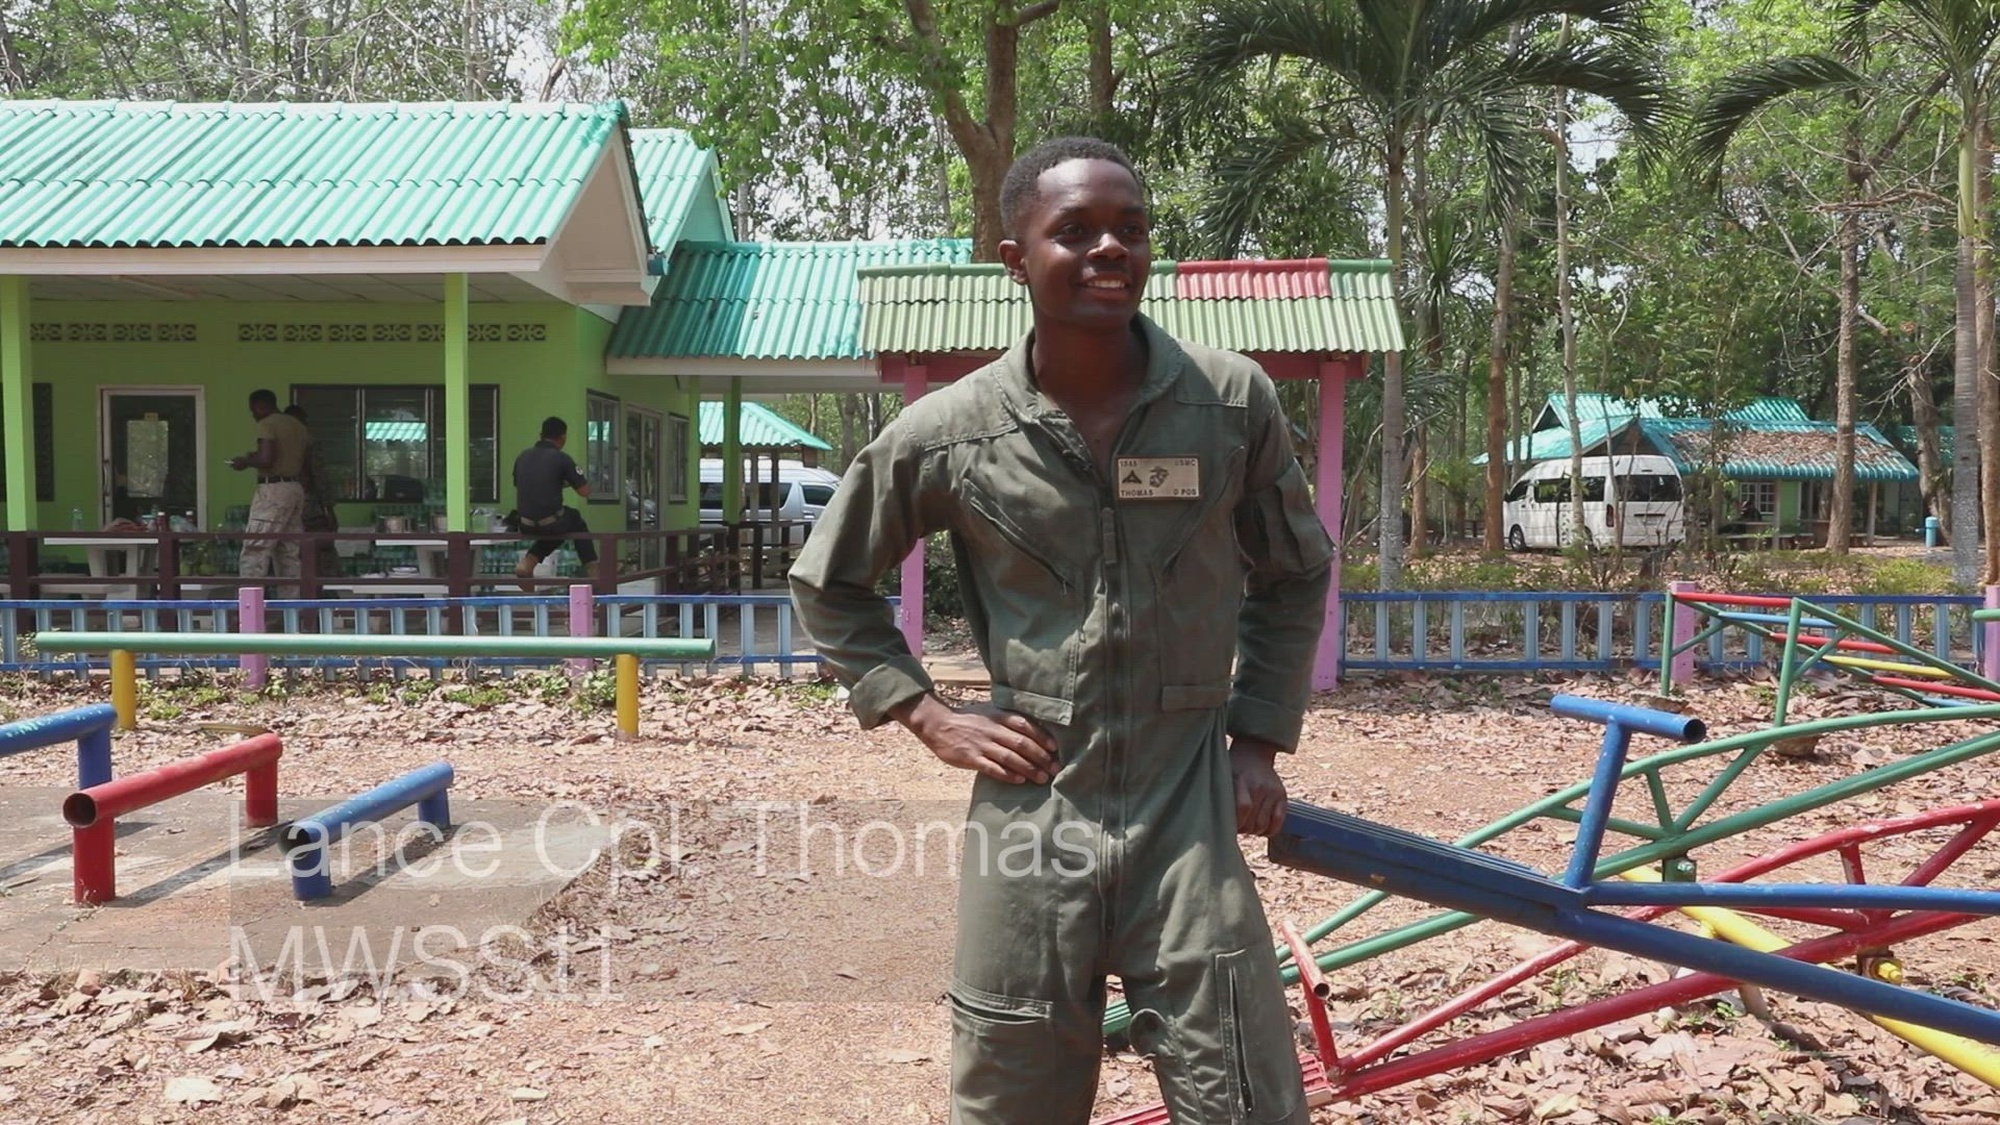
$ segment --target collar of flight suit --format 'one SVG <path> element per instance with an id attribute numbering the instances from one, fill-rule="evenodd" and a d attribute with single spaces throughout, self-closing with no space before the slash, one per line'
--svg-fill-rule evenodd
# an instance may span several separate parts
<path id="1" fill-rule="evenodd" d="M 1002 400 L 1007 410 L 1022 424 L 1038 424 L 1043 413 L 1057 411 L 1055 404 L 1044 396 L 1033 378 L 1031 361 L 1034 333 L 1032 328 L 1000 358 L 998 374 Z M 1189 359 L 1177 342 L 1144 314 L 1135 314 L 1134 322 L 1143 334 L 1147 347 L 1146 371 L 1130 409 L 1139 409 L 1177 384 Z"/>

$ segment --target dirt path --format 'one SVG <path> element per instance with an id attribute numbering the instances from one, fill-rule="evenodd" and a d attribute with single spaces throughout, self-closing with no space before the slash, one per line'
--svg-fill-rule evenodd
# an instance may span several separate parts
<path id="1" fill-rule="evenodd" d="M 937 1001 L 949 975 L 955 889 L 948 856 L 966 782 L 894 729 L 863 733 L 825 690 L 732 682 L 649 684 L 640 741 L 615 743 L 608 711 L 583 711 L 527 680 L 512 691 L 301 693 L 256 701 L 185 691 L 148 696 L 145 729 L 118 741 L 120 774 L 220 744 L 202 722 L 265 725 L 285 736 L 290 770 L 318 793 L 352 792 L 440 756 L 454 761 L 461 795 L 571 801 L 633 826 L 620 849 L 533 920 L 527 942 L 498 949 L 458 977 L 424 965 L 379 991 L 348 979 L 269 993 L 201 971 L 149 977 L 0 977 L 0 1122 L 354 1121 L 389 1122 L 943 1122 L 949 1051 L 947 1012 Z M 1777 1015 L 1816 1042 L 1789 1041 L 1737 1009 L 1707 1005 L 1659 1014 L 1317 1112 L 1316 1121 L 1445 1122 L 2000 1122 L 1995 1093 L 1845 1013 L 1771 996 Z M 1588 774 L 1600 731 L 1547 715 L 1548 683 L 1407 680 L 1352 686 L 1317 701 L 1299 753 L 1281 764 L 1293 796 L 1449 839 Z M 1484 924 L 1335 975 L 1337 1033 L 1347 1045 L 1547 944 L 1535 936 Z M 1841 808 L 1755 832 L 1703 854 L 1706 870 L 1860 819 L 2000 795 L 2000 759 L 1980 759 Z M 1726 807 L 1788 794 L 1976 732 L 1954 729 L 1884 731 L 1825 739 L 1809 758 L 1760 760 Z M 1457 1027 L 1458 1036 L 1665 975 L 1661 967 L 1592 954 Z M 1985 923 L 1901 950 L 1914 983 L 1952 987 L 1985 1004 L 2000 973 L 2000 925 Z M 1354 897 L 1347 888 L 1273 866 L 1246 844 L 1270 914 L 1309 926 Z M 1716 734 L 1757 728 L 1768 716 L 1768 695 L 1749 684 L 1708 688 L 1694 703 Z M 1101 1111 L 1144 1103 L 1155 1093 L 1143 1061 L 1115 1054 L 1104 1061 Z M 1567 857 L 1568 831 L 1548 825 L 1511 836 L 1501 852 L 1549 870 Z M 65 785 L 69 766 L 53 755 L 0 760 L 0 785 Z M 25 687 L 3 703 L 10 717 L 71 706 L 83 696 Z M 2000 876 L 2000 853 L 1989 843 L 1953 871 L 1989 885 Z M 1835 693 L 1804 701 L 1813 714 L 1879 707 L 1880 701 Z M 1350 931 L 1358 936 L 1425 913 L 1391 902 Z M 1639 701 L 1639 684 L 1592 679 L 1562 689 Z M 1677 801 L 1697 793 L 1713 769 L 1669 780 Z"/>

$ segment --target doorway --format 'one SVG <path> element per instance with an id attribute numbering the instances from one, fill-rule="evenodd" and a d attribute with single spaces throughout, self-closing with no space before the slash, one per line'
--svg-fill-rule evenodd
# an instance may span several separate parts
<path id="1" fill-rule="evenodd" d="M 625 436 L 626 526 L 627 531 L 656 531 L 660 529 L 664 495 L 661 450 L 663 423 L 660 413 L 628 406 L 625 413 L 627 431 Z M 663 545 L 655 538 L 641 541 L 638 562 L 642 569 L 653 569 L 665 564 Z"/>
<path id="2" fill-rule="evenodd" d="M 100 389 L 100 522 L 117 519 L 142 520 L 153 511 L 190 520 L 196 528 L 206 529 L 207 469 L 204 399 L 201 387 L 109 387 Z"/>

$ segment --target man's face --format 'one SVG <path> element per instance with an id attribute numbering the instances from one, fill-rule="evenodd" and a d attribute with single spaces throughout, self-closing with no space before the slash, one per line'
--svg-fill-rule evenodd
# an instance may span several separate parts
<path id="1" fill-rule="evenodd" d="M 254 420 L 260 421 L 272 413 L 274 408 L 262 402 L 252 402 L 249 407 Z"/>
<path id="2" fill-rule="evenodd" d="M 1011 277 L 1027 286 L 1038 319 L 1081 327 L 1126 329 L 1137 312 L 1151 263 L 1149 217 L 1139 185 L 1131 173 L 1113 161 L 1077 158 L 1058 165 L 1040 175 L 1036 196 L 1021 217 L 1017 236 L 1000 243 L 1001 258 Z"/>

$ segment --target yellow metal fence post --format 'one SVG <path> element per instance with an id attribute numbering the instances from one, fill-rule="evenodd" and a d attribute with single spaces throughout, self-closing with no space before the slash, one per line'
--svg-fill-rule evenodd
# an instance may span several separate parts
<path id="1" fill-rule="evenodd" d="M 616 656 L 616 692 L 617 724 L 620 735 L 627 738 L 636 737 L 639 725 L 639 657 L 630 653 L 621 653 Z"/>
<path id="2" fill-rule="evenodd" d="M 112 701 L 117 717 L 118 730 L 136 730 L 136 660 L 133 652 L 125 650 L 113 650 L 110 654 L 110 681 Z"/>

